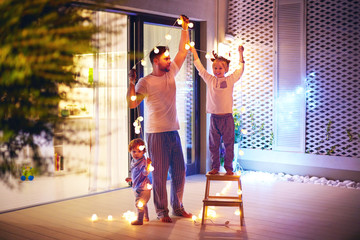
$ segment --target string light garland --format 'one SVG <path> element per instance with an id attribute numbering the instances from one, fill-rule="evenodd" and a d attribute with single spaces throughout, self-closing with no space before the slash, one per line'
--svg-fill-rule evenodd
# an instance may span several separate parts
<path id="1" fill-rule="evenodd" d="M 136 69 L 136 67 L 139 63 L 143 66 L 146 66 L 146 63 L 145 58 L 151 53 L 147 53 L 141 60 L 135 63 L 134 64 L 133 69 Z M 171 34 L 169 33 L 174 29 L 170 29 L 165 35 L 165 39 L 169 42 L 172 38 Z M 195 45 L 195 42 L 191 41 L 193 42 L 187 43 L 185 45 L 185 49 L 188 50 L 192 47 L 196 46 Z M 182 25 L 183 21 L 181 18 L 178 18 L 173 24 L 171 27 L 175 26 L 176 24 L 181 25 Z M 156 46 L 159 46 L 161 42 L 160 40 L 153 49 L 155 54 L 159 54 L 159 50 Z M 210 54 L 207 52 L 202 50 L 196 49 L 197 51 L 206 53 L 205 57 L 208 59 L 210 58 Z M 190 22 L 187 24 L 188 28 L 193 28 L 194 26 L 195 25 L 191 22 Z M 168 50 L 164 53 L 166 57 L 170 55 Z M 134 99 L 133 101 L 135 101 Z"/>

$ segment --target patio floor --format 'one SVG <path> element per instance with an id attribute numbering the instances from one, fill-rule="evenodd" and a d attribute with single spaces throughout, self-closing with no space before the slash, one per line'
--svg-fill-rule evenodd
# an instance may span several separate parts
<path id="1" fill-rule="evenodd" d="M 360 190 L 301 183 L 278 181 L 264 181 L 259 179 L 247 178 L 245 173 L 242 179 L 245 220 L 245 226 L 240 227 L 239 217 L 234 214 L 236 208 L 230 207 L 216 207 L 216 217 L 206 221 L 206 225 L 201 225 L 201 220 L 194 221 L 173 216 L 173 223 L 162 223 L 157 221 L 152 197 L 148 203 L 150 217 L 150 221 L 141 226 L 131 226 L 122 215 L 129 210 L 135 212 L 134 195 L 129 188 L 48 204 L 0 214 L 0 239 L 165 239 L 291 239 L 312 239 L 321 240 L 360 239 Z M 199 216 L 205 189 L 205 176 L 201 175 L 187 176 L 184 197 L 184 205 L 187 211 Z M 226 187 L 226 182 L 214 182 L 211 186 L 211 192 L 220 192 Z M 228 194 L 236 193 L 236 185 L 232 184 L 228 190 Z M 94 222 L 90 221 L 92 214 L 97 214 L 99 219 Z M 108 215 L 114 216 L 112 221 L 107 220 Z"/>

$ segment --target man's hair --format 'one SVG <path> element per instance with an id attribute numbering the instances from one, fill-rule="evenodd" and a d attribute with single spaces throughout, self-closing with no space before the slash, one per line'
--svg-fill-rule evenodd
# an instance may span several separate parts
<path id="1" fill-rule="evenodd" d="M 153 61 L 155 57 L 160 56 L 164 53 L 167 52 L 165 51 L 170 49 L 166 46 L 156 46 L 150 53 L 149 57 L 152 65 L 153 63 Z M 157 49 L 159 50 L 156 54 L 155 51 Z"/>
<path id="2" fill-rule="evenodd" d="M 135 148 L 140 146 L 144 146 L 145 147 L 145 143 L 144 142 L 141 138 L 137 138 L 132 140 L 131 140 L 128 147 L 128 151 L 131 152 L 131 150 Z M 145 148 L 143 150 L 144 154 L 146 152 L 146 148 Z"/>

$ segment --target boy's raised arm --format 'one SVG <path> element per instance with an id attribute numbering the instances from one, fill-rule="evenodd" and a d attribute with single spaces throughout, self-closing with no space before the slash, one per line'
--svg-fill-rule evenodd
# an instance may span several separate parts
<path id="1" fill-rule="evenodd" d="M 245 63 L 243 55 L 244 49 L 245 48 L 241 45 L 240 44 L 238 48 L 239 54 L 239 65 L 241 73 L 242 74 L 244 70 L 244 67 Z"/>

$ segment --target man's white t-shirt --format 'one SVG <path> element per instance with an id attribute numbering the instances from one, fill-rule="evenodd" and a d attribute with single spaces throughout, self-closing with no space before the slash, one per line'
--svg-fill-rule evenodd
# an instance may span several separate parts
<path id="1" fill-rule="evenodd" d="M 144 99 L 146 107 L 145 116 L 145 133 L 155 133 L 173 131 L 180 129 L 179 122 L 177 117 L 176 102 L 176 88 L 175 77 L 179 70 L 178 66 L 173 61 L 170 66 L 170 71 L 166 73 L 160 77 L 154 76 L 150 74 L 144 77 L 139 80 L 135 87 L 135 91 L 145 96 L 145 99 Z"/>

